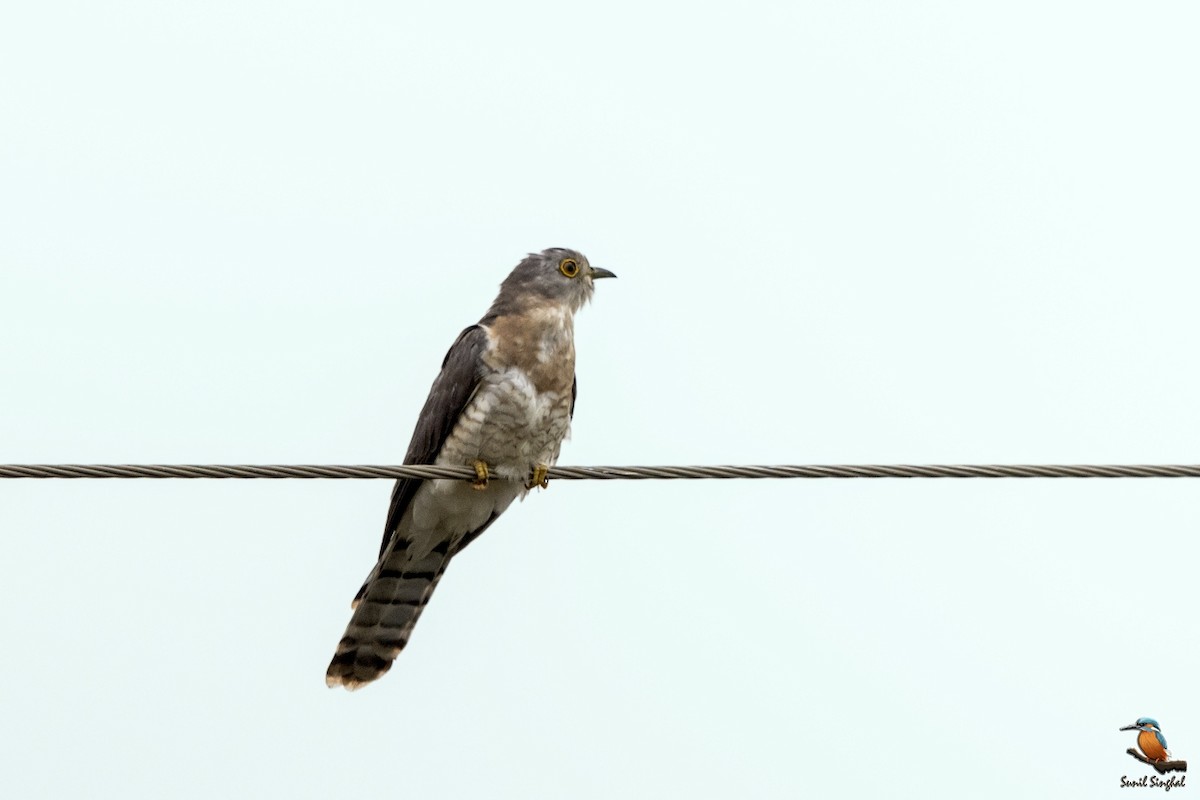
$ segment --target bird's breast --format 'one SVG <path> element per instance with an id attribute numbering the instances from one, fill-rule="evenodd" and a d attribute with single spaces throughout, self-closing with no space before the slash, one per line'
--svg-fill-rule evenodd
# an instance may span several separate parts
<path id="1" fill-rule="evenodd" d="M 438 455 L 438 463 L 461 465 L 479 461 L 487 463 L 494 476 L 526 481 L 534 465 L 554 463 L 569 428 L 574 376 L 573 317 L 569 309 L 543 306 L 500 317 L 485 325 L 489 344 L 481 357 L 479 383 Z"/>
<path id="2" fill-rule="evenodd" d="M 441 458 L 450 463 L 470 463 L 478 459 L 486 462 L 498 476 L 522 479 L 528 479 L 530 467 L 537 464 L 552 464 L 568 431 L 570 412 L 570 391 L 539 391 L 531 376 L 518 368 L 511 368 L 485 377 L 446 443 Z"/>
<path id="3" fill-rule="evenodd" d="M 1167 753 L 1155 732 L 1151 731 L 1140 731 L 1138 737 L 1138 745 L 1145 755 L 1152 760 L 1165 760 Z"/>

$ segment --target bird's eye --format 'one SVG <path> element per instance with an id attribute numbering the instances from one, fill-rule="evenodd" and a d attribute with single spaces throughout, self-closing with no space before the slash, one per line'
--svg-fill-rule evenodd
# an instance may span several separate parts
<path id="1" fill-rule="evenodd" d="M 573 278 L 578 274 L 580 269 L 578 263 L 573 259 L 568 258 L 562 260 L 560 263 L 559 268 L 562 274 L 569 278 Z"/>

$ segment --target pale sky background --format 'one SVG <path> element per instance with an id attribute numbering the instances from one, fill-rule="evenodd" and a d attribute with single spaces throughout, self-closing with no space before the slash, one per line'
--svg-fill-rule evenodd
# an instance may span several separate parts
<path id="1" fill-rule="evenodd" d="M 398 463 L 445 349 L 486 310 L 501 280 L 527 251 L 569 245 L 619 274 L 577 318 L 579 407 L 561 463 L 1200 462 L 1197 306 L 1200 301 L 1200 11 L 1195 3 L 813 3 L 662 4 L 238 2 L 4 3 L 0 17 L 0 462 Z M 323 672 L 378 548 L 390 487 L 387 482 L 39 481 L 0 481 L 0 794 L 7 798 L 426 797 L 442 798 L 1131 797 L 1118 779 L 1146 774 L 1120 725 L 1156 715 L 1177 755 L 1200 765 L 1200 645 L 1197 640 L 1200 481 L 817 481 L 557 484 L 517 506 L 451 566 L 406 651 L 386 679 L 353 695 L 325 688 Z"/>

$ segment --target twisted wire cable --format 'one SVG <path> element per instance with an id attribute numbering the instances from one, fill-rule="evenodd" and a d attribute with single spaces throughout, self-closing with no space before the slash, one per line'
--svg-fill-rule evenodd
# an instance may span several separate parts
<path id="1" fill-rule="evenodd" d="M 925 465 L 832 464 L 811 465 L 579 466 L 552 467 L 547 477 L 552 480 L 626 480 L 896 478 L 1200 478 L 1200 464 L 1164 465 L 1122 465 L 991 464 Z M 471 467 L 420 465 L 276 465 L 0 464 L 0 478 L 51 479 L 116 479 L 120 478 L 181 479 L 353 479 L 442 478 L 474 480 L 476 476 Z"/>

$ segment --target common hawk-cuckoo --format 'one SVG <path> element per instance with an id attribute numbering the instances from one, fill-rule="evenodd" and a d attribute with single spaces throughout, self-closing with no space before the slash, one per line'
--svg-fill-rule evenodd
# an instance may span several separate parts
<path id="1" fill-rule="evenodd" d="M 583 255 L 570 249 L 554 248 L 526 257 L 502 283 L 498 296 L 479 323 L 464 330 L 449 350 L 417 422 L 404 464 L 471 465 L 478 476 L 475 481 L 399 479 L 393 490 L 378 560 L 355 597 L 352 617 L 327 671 L 326 684 L 354 690 L 384 675 L 405 646 L 420 615 L 452 557 L 478 537 L 517 498 L 536 486 L 544 486 L 547 468 L 555 463 L 573 415 L 575 396 L 573 321 L 575 312 L 593 296 L 594 280 L 614 276 L 609 270 L 593 267 Z"/>

